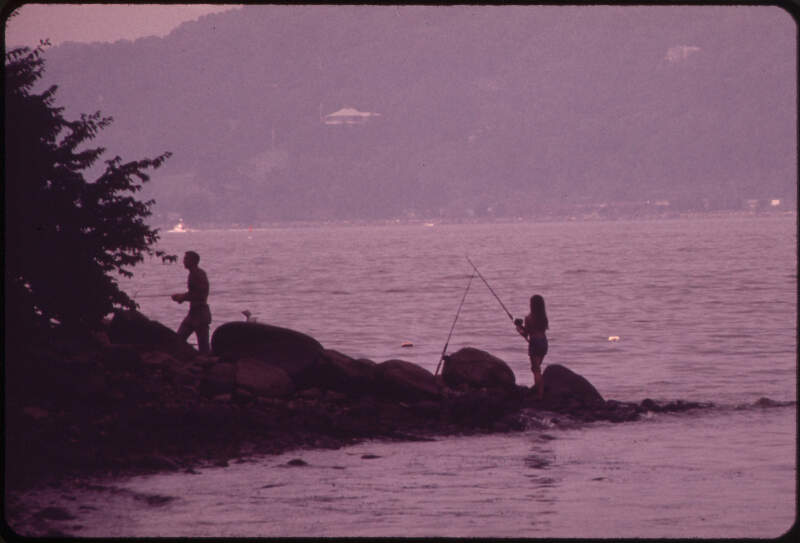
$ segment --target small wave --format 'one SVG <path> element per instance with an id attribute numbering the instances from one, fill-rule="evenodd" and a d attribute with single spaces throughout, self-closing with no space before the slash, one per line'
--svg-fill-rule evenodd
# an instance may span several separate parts
<path id="1" fill-rule="evenodd" d="M 747 404 L 738 407 L 741 408 L 748 408 L 752 407 L 763 408 L 768 408 L 785 407 L 796 406 L 797 402 L 795 401 L 780 401 L 769 399 L 771 398 L 763 397 L 756 401 L 752 404 Z"/>
<path id="2" fill-rule="evenodd" d="M 113 495 L 126 496 L 138 501 L 143 502 L 150 506 L 157 507 L 165 505 L 179 499 L 176 497 L 157 494 L 150 494 L 142 493 L 129 489 L 111 485 L 109 486 L 93 484 L 94 483 L 83 483 L 77 485 L 77 487 L 98 492 L 108 492 Z"/>
<path id="3" fill-rule="evenodd" d="M 459 273 L 457 274 L 451 274 L 443 276 L 441 279 L 444 282 L 458 281 L 469 280 L 472 274 L 466 273 Z"/>
<path id="4" fill-rule="evenodd" d="M 591 273 L 591 274 L 610 275 L 616 275 L 620 273 L 619 270 L 611 269 L 597 269 L 593 270 L 582 268 L 577 268 L 575 269 L 570 269 L 565 271 L 564 274 L 577 275 Z"/>
<path id="5" fill-rule="evenodd" d="M 176 498 L 171 496 L 167 496 L 152 494 L 154 495 L 135 495 L 134 498 L 138 500 L 144 501 L 147 505 L 152 506 L 162 506 L 175 500 Z"/>
<path id="6" fill-rule="evenodd" d="M 651 418 L 652 413 L 668 413 L 673 414 L 694 412 L 698 409 L 709 409 L 713 411 L 725 412 L 732 410 L 738 411 L 777 408 L 793 407 L 797 405 L 797 401 L 781 401 L 763 397 L 751 403 L 731 404 L 722 404 L 711 402 L 698 402 L 681 400 L 669 401 L 669 402 L 646 399 L 641 402 L 640 407 L 646 411 L 642 414 L 644 418 Z M 609 400 L 609 402 L 614 402 L 614 400 Z"/>
<path id="7" fill-rule="evenodd" d="M 554 421 L 555 414 L 547 413 L 542 413 L 535 410 L 523 409 L 520 414 L 520 420 L 526 430 L 549 429 L 555 428 L 556 424 Z"/>
<path id="8" fill-rule="evenodd" d="M 557 480 L 551 477 L 545 477 L 538 474 L 526 474 L 526 477 L 533 481 L 536 485 L 537 488 L 553 488 L 557 486 L 558 482 Z M 551 504 L 556 501 L 551 497 L 536 494 L 527 496 L 539 502 Z M 538 514 L 551 514 L 554 512 L 543 511 Z"/>

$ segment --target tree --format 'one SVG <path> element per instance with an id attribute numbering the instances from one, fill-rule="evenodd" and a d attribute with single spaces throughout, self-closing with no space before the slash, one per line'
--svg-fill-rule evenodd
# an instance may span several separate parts
<path id="1" fill-rule="evenodd" d="M 144 222 L 154 201 L 140 202 L 133 196 L 149 178 L 145 170 L 159 168 L 171 154 L 166 152 L 156 158 L 125 162 L 118 156 L 105 161 L 105 170 L 94 182 L 87 182 L 84 174 L 105 152 L 105 148 L 83 148 L 83 144 L 92 139 L 113 121 L 97 112 L 70 122 L 62 116 L 63 108 L 54 106 L 57 85 L 52 85 L 39 95 L 33 91 L 44 72 L 43 50 L 50 43 L 43 41 L 35 50 L 25 47 L 13 49 L 5 55 L 5 156 L 6 224 L 5 283 L 7 332 L 11 327 L 21 332 L 61 325 L 65 327 L 95 328 L 115 308 L 135 309 L 137 305 L 119 286 L 113 272 L 128 277 L 133 275 L 129 269 L 148 255 L 172 260 L 176 257 L 152 249 L 159 238 L 157 230 L 150 229 Z"/>

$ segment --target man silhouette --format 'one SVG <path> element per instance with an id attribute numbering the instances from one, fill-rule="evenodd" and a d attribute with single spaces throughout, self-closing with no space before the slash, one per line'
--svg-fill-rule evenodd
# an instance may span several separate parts
<path id="1" fill-rule="evenodd" d="M 177 332 L 178 336 L 185 342 L 193 331 L 197 336 L 199 352 L 204 355 L 210 353 L 209 342 L 209 328 L 211 321 L 211 315 L 207 300 L 210 288 L 206 272 L 199 267 L 199 254 L 193 251 L 187 251 L 184 256 L 183 263 L 185 268 L 189 271 L 187 292 L 174 294 L 170 298 L 179 303 L 186 301 L 190 302 L 189 312 L 182 322 Z"/>

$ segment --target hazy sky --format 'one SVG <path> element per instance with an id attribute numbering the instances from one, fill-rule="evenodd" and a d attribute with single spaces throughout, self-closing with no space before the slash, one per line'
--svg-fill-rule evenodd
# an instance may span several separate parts
<path id="1" fill-rule="evenodd" d="M 111 42 L 123 39 L 132 40 L 148 36 L 165 36 L 181 23 L 198 18 L 206 14 L 239 7 L 234 4 L 209 5 L 205 4 L 182 5 L 176 4 L 118 4 L 108 5 L 86 4 L 41 4 L 32 3 L 21 6 L 17 11 L 17 15 L 6 20 L 6 44 L 10 46 L 23 45 L 32 46 L 38 44 L 40 39 L 49 38 L 54 46 L 66 41 L 87 42 Z"/>

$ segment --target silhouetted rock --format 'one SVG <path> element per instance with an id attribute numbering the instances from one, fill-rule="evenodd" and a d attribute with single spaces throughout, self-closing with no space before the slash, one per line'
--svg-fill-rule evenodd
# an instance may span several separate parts
<path id="1" fill-rule="evenodd" d="M 465 385 L 474 388 L 505 388 L 515 386 L 515 375 L 509 366 L 502 360 L 482 350 L 470 347 L 466 347 L 446 357 L 442 369 L 443 380 L 449 386 L 455 388 Z"/>
<path id="2" fill-rule="evenodd" d="M 206 369 L 202 377 L 199 387 L 199 392 L 205 396 L 212 397 L 224 394 L 232 394 L 235 390 L 237 378 L 237 370 L 235 365 L 230 363 L 217 363 Z"/>
<path id="3" fill-rule="evenodd" d="M 254 358 L 244 358 L 237 361 L 236 366 L 236 385 L 243 388 L 257 395 L 268 397 L 288 397 L 294 392 L 295 388 L 291 378 L 284 369 Z"/>
<path id="4" fill-rule="evenodd" d="M 400 360 L 389 360 L 377 365 L 377 375 L 380 389 L 389 397 L 401 400 L 414 401 L 436 399 L 441 395 L 435 378 L 431 372 L 415 364 Z"/>
<path id="5" fill-rule="evenodd" d="M 164 325 L 148 318 L 140 312 L 134 310 L 116 311 L 108 327 L 107 333 L 112 344 L 127 344 L 141 346 L 150 350 L 157 348 L 183 360 L 191 359 L 197 355 L 197 351 L 179 338 L 176 333 Z"/>
<path id="6" fill-rule="evenodd" d="M 100 355 L 107 368 L 119 371 L 132 371 L 141 367 L 143 362 L 142 353 L 129 344 L 117 345 L 113 344 L 102 349 Z"/>
<path id="7" fill-rule="evenodd" d="M 608 400 L 603 407 L 595 410 L 595 412 L 600 418 L 614 422 L 623 422 L 637 420 L 642 413 L 649 410 L 643 406 L 644 402 L 640 405 L 630 402 L 621 402 L 613 400 Z"/>
<path id="8" fill-rule="evenodd" d="M 354 359 L 337 351 L 326 349 L 320 358 L 319 363 L 313 368 L 313 376 L 308 376 L 308 381 L 313 382 L 315 386 L 326 389 L 338 391 L 350 395 L 358 395 L 367 393 L 374 390 L 377 372 L 377 363 L 364 359 Z"/>
<path id="9" fill-rule="evenodd" d="M 604 405 L 605 401 L 593 385 L 585 378 L 561 365 L 553 364 L 546 367 L 543 374 L 544 388 L 544 401 L 549 406 L 571 404 L 575 406 L 590 407 L 599 407 Z"/>
<path id="10" fill-rule="evenodd" d="M 154 454 L 151 455 L 147 454 L 134 459 L 137 466 L 138 467 L 145 469 L 169 471 L 175 471 L 179 469 L 178 464 L 169 458 L 162 455 Z"/>
<path id="11" fill-rule="evenodd" d="M 523 398 L 527 391 L 524 387 L 514 387 L 512 388 L 471 388 L 463 392 L 448 396 L 443 402 L 443 411 L 447 420 L 454 422 L 461 426 L 490 428 L 497 422 L 511 414 L 516 413 L 522 406 Z"/>
<path id="12" fill-rule="evenodd" d="M 148 351 L 140 354 L 141 363 L 152 368 L 153 367 L 177 367 L 179 363 L 176 358 L 166 353 L 158 351 Z"/>
<path id="13" fill-rule="evenodd" d="M 233 361 L 246 357 L 251 357 L 281 368 L 290 376 L 298 388 L 305 388 L 304 376 L 317 365 L 323 351 L 322 345 L 312 337 L 297 331 L 261 323 L 247 322 L 230 322 L 222 325 L 213 332 L 211 343 L 212 351 L 215 355 Z"/>
<path id="14" fill-rule="evenodd" d="M 81 353 L 58 346 L 31 345 L 27 355 L 7 362 L 6 422 L 8 479 L 15 486 L 77 472 L 184 470 L 200 460 L 221 463 L 251 452 L 268 454 L 306 447 L 338 447 L 364 438 L 419 439 L 432 435 L 516 431 L 527 428 L 531 413 L 541 410 L 562 413 L 567 421 L 629 421 L 648 411 L 677 411 L 711 406 L 692 402 L 606 402 L 587 380 L 562 366 L 550 364 L 545 371 L 545 399 L 540 402 L 528 387 L 512 385 L 492 356 L 476 349 L 459 351 L 449 365 L 465 360 L 463 374 L 450 367 L 446 372 L 454 388 L 416 364 L 396 359 L 377 364 L 368 360 L 355 360 L 337 351 L 323 349 L 313 338 L 288 330 L 263 325 L 243 323 L 216 337 L 216 347 L 226 354 L 225 358 L 197 356 L 186 362 L 157 350 L 145 351 L 131 343 L 100 347 Z M 271 362 L 276 351 L 287 365 L 296 356 L 305 360 L 305 371 L 297 373 L 307 386 L 298 386 L 289 373 Z M 247 349 L 260 352 L 260 356 L 237 354 Z M 773 405 L 768 400 L 756 405 Z"/>

